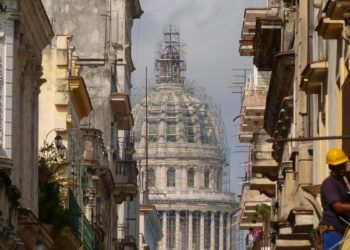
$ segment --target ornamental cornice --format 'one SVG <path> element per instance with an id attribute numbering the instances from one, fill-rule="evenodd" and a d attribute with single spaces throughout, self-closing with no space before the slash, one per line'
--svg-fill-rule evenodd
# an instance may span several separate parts
<path id="1" fill-rule="evenodd" d="M 50 22 L 41 1 L 39 0 L 24 1 L 20 1 L 20 5 L 25 22 L 29 27 L 32 32 L 34 39 L 41 51 L 49 44 L 54 35 Z"/>
<path id="2" fill-rule="evenodd" d="M 233 214 L 235 209 L 231 205 L 230 207 L 218 206 L 214 204 L 212 205 L 205 204 L 207 205 L 187 204 L 172 204 L 174 203 L 169 204 L 165 204 L 151 203 L 156 206 L 157 211 L 188 211 L 193 213 L 194 212 L 199 212 L 197 211 L 204 213 L 208 212 L 221 213 L 229 213 Z"/>

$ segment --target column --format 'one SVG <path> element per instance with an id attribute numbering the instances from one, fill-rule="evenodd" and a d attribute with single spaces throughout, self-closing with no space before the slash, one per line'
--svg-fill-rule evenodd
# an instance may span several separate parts
<path id="1" fill-rule="evenodd" d="M 167 168 L 166 166 L 162 166 L 161 168 L 162 170 L 161 179 L 162 183 L 161 187 L 163 188 L 167 188 Z"/>
<path id="2" fill-rule="evenodd" d="M 215 213 L 213 210 L 211 213 L 211 221 L 210 238 L 210 248 L 211 250 L 215 250 Z"/>
<path id="3" fill-rule="evenodd" d="M 204 229 L 205 225 L 204 220 L 205 212 L 202 211 L 200 214 L 200 249 L 204 249 L 204 241 L 205 227 Z"/>
<path id="4" fill-rule="evenodd" d="M 186 167 L 182 167 L 181 169 L 182 179 L 182 188 L 186 189 L 187 187 L 187 169 Z"/>
<path id="5" fill-rule="evenodd" d="M 167 211 L 163 211 L 163 228 L 162 226 L 163 239 L 162 241 L 163 245 L 162 249 L 166 250 L 167 248 Z"/>
<path id="6" fill-rule="evenodd" d="M 175 211 L 175 243 L 176 249 L 181 249 L 181 245 L 180 228 L 180 211 Z"/>
<path id="7" fill-rule="evenodd" d="M 227 219 L 226 237 L 226 241 L 227 249 L 230 250 L 231 244 L 231 222 L 230 224 L 231 220 L 231 216 L 232 215 L 228 214 Z"/>
<path id="8" fill-rule="evenodd" d="M 220 212 L 220 216 L 219 231 L 219 250 L 223 250 L 223 246 L 224 246 L 223 242 L 224 236 L 223 238 L 224 229 L 223 216 L 223 212 Z"/>
<path id="9" fill-rule="evenodd" d="M 192 211 L 188 211 L 189 218 L 189 222 L 188 226 L 189 224 L 188 235 L 188 249 L 193 249 L 193 215 Z"/>

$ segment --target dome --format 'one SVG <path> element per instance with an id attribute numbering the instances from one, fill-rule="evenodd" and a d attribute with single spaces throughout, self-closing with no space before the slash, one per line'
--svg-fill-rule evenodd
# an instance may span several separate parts
<path id="1" fill-rule="evenodd" d="M 222 136 L 220 127 L 217 123 L 217 114 L 213 115 L 209 109 L 209 105 L 202 102 L 191 93 L 185 89 L 183 84 L 160 84 L 154 88 L 153 92 L 148 99 L 148 139 L 149 157 L 171 157 L 172 155 L 177 158 L 196 158 L 201 159 L 214 160 L 223 165 L 225 159 L 221 139 Z M 144 151 L 146 136 L 146 103 L 145 99 L 138 104 L 133 108 L 135 123 L 134 130 L 136 149 L 136 158 L 141 157 L 137 154 Z"/>
<path id="2" fill-rule="evenodd" d="M 202 101 L 194 95 L 194 91 L 184 87 L 184 84 L 178 83 L 167 83 L 165 84 L 156 84 L 153 91 L 148 98 L 148 114 L 147 118 L 148 122 L 148 128 L 146 128 L 146 101 L 145 99 L 136 105 L 133 109 L 135 121 L 134 131 L 136 152 L 134 158 L 139 161 L 144 161 L 146 156 L 146 144 L 148 148 L 148 158 L 150 185 L 150 189 L 161 189 L 165 192 L 171 191 L 175 187 L 180 187 L 186 192 L 190 190 L 192 192 L 198 191 L 215 192 L 221 191 L 223 187 L 223 179 L 226 167 L 225 149 L 222 139 L 222 130 L 218 120 L 219 119 L 218 112 L 213 112 L 210 105 Z M 173 184 L 169 184 L 168 171 L 174 171 L 175 180 Z M 156 173 L 163 166 L 167 173 Z M 146 129 L 148 130 L 148 141 L 146 141 Z M 177 192 L 182 192 L 178 188 Z"/>
<path id="3" fill-rule="evenodd" d="M 211 98 L 207 96 L 198 88 L 193 88 L 186 85 L 184 76 L 185 64 L 177 30 L 171 26 L 164 33 L 164 42 L 160 45 L 158 57 L 155 64 L 156 78 L 156 84 L 148 98 L 146 106 L 146 97 L 133 107 L 135 146 L 134 159 L 138 161 L 140 186 L 141 201 L 148 201 L 155 206 L 162 222 L 163 239 L 158 243 L 158 250 L 180 249 L 209 249 L 211 245 L 217 248 L 222 245 L 228 244 L 233 236 L 233 231 L 229 225 L 233 224 L 234 217 L 234 210 L 237 206 L 234 194 L 224 191 L 227 165 L 226 160 L 226 150 L 222 122 L 219 112 L 211 102 Z"/>

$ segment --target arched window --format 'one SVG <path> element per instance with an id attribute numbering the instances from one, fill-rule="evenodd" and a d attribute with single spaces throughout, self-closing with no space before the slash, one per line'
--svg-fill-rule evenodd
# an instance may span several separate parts
<path id="1" fill-rule="evenodd" d="M 194 171 L 192 168 L 188 170 L 187 175 L 187 186 L 190 187 L 194 187 Z"/>
<path id="2" fill-rule="evenodd" d="M 151 169 L 148 170 L 148 185 L 149 187 L 153 187 L 155 186 L 156 178 L 155 170 L 151 168 Z"/>
<path id="3" fill-rule="evenodd" d="M 204 175 L 204 186 L 206 189 L 209 188 L 209 183 L 210 173 L 208 169 L 206 169 Z"/>
<path id="4" fill-rule="evenodd" d="M 169 170 L 168 168 L 167 175 L 167 186 L 170 187 L 175 187 L 175 169 L 171 168 Z"/>

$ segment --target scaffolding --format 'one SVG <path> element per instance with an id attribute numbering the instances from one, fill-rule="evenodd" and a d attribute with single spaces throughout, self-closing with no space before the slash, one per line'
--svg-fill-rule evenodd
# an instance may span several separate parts
<path id="1" fill-rule="evenodd" d="M 153 82 L 153 85 L 141 86 L 133 90 L 131 98 L 135 120 L 134 130 L 135 134 L 135 159 L 140 160 L 140 166 L 147 165 L 148 173 L 149 201 L 156 206 L 162 221 L 163 238 L 159 245 L 159 249 L 199 250 L 215 248 L 228 250 L 235 249 L 235 232 L 231 226 L 233 222 L 233 215 L 236 205 L 234 194 L 228 193 L 229 187 L 229 168 L 228 145 L 223 120 L 221 116 L 220 106 L 215 104 L 203 87 L 185 79 L 186 64 L 184 59 L 185 55 L 177 26 L 170 25 L 163 31 L 163 40 L 158 44 L 155 62 L 155 77 L 153 81 L 148 79 L 144 82 Z M 149 160 L 145 164 L 146 152 Z"/>
<path id="2" fill-rule="evenodd" d="M 185 58 L 185 50 L 183 49 L 185 45 L 180 40 L 180 35 L 178 27 L 171 25 L 167 26 L 169 27 L 164 28 L 163 33 L 163 39 L 159 42 L 156 50 L 155 63 L 155 69 L 156 83 L 184 83 L 185 78 L 186 64 L 184 60 Z"/>

